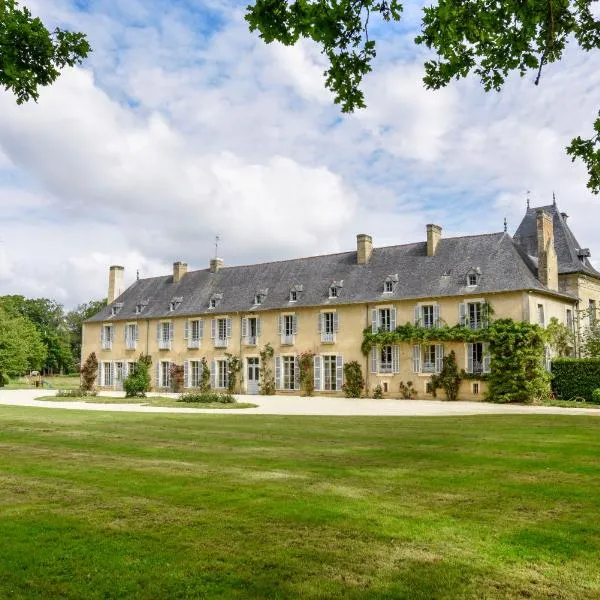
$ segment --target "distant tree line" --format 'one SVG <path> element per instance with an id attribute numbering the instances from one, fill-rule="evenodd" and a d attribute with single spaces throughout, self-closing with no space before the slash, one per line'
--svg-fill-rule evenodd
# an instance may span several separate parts
<path id="1" fill-rule="evenodd" d="M 83 322 L 106 305 L 106 300 L 94 300 L 79 305 L 73 310 L 66 312 L 60 303 L 46 298 L 29 299 L 19 295 L 0 296 L 0 384 L 8 378 L 25 374 L 31 371 L 39 371 L 45 374 L 66 374 L 78 372 L 80 366 Z"/>

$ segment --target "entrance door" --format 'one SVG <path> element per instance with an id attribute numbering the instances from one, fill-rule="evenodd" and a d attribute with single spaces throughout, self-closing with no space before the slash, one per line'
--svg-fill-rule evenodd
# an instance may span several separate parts
<path id="1" fill-rule="evenodd" d="M 247 360 L 247 394 L 259 394 L 259 358 L 255 357 L 248 357 Z"/>

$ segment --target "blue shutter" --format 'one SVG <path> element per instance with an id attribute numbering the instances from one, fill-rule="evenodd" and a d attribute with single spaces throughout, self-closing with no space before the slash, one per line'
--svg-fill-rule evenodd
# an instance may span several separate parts
<path id="1" fill-rule="evenodd" d="M 282 360 L 280 355 L 275 355 L 275 383 L 276 389 L 282 389 Z"/>
<path id="2" fill-rule="evenodd" d="M 278 315 L 278 331 L 279 335 L 282 335 L 283 331 L 282 330 L 283 323 L 283 319 L 282 315 Z"/>
<path id="3" fill-rule="evenodd" d="M 377 309 L 372 309 L 371 314 L 371 321 L 372 333 L 377 333 L 378 329 L 378 313 Z"/>
<path id="4" fill-rule="evenodd" d="M 226 338 L 229 339 L 232 337 L 232 318 L 227 316 L 226 321 Z"/>
<path id="5" fill-rule="evenodd" d="M 440 308 L 439 304 L 434 304 L 433 307 L 433 326 L 435 327 L 439 327 L 440 313 Z"/>
<path id="6" fill-rule="evenodd" d="M 467 346 L 467 372 L 469 373 L 473 373 L 473 343 L 468 343 Z"/>
<path id="7" fill-rule="evenodd" d="M 262 319 L 260 317 L 256 317 L 256 333 L 257 337 L 260 337 L 261 333 L 261 323 Z"/>
<path id="8" fill-rule="evenodd" d="M 187 318 L 184 323 L 184 340 L 187 340 L 189 336 L 189 321 Z"/>
<path id="9" fill-rule="evenodd" d="M 419 344 L 415 344 L 413 347 L 413 373 L 421 373 L 421 348 Z"/>
<path id="10" fill-rule="evenodd" d="M 395 331 L 396 329 L 396 308 L 391 308 L 390 311 L 390 331 Z"/>
<path id="11" fill-rule="evenodd" d="M 341 392 L 343 384 L 343 355 L 337 355 L 336 360 L 336 390 Z"/>
<path id="12" fill-rule="evenodd" d="M 321 376 L 322 368 L 321 363 L 322 357 L 319 355 L 315 355 L 313 360 L 314 364 L 314 387 L 316 391 L 320 391 L 322 386 L 321 381 Z"/>
<path id="13" fill-rule="evenodd" d="M 318 333 L 320 333 L 323 331 L 324 327 L 323 323 L 324 317 L 324 313 L 319 313 L 318 316 Z"/>
<path id="14" fill-rule="evenodd" d="M 378 360 L 378 348 L 379 347 L 375 346 L 371 348 L 371 358 L 370 363 L 371 373 L 377 373 Z"/>
<path id="15" fill-rule="evenodd" d="M 175 323 L 174 322 L 170 322 L 169 325 L 169 339 L 171 342 L 174 338 Z"/>
<path id="16" fill-rule="evenodd" d="M 216 324 L 217 326 L 216 320 L 217 319 L 213 318 L 211 320 L 211 339 L 215 339 L 216 337 Z"/>
<path id="17" fill-rule="evenodd" d="M 198 332 L 199 340 L 202 340 L 203 336 L 203 327 L 204 323 L 203 319 L 199 319 L 198 322 Z"/>
<path id="18" fill-rule="evenodd" d="M 247 337 L 248 323 L 248 319 L 245 317 L 242 318 L 241 330 L 241 334 L 242 338 L 246 338 Z"/>
<path id="19" fill-rule="evenodd" d="M 466 307 L 466 303 L 462 302 L 460 303 L 459 304 L 459 324 L 462 325 L 466 325 L 467 316 Z"/>
<path id="20" fill-rule="evenodd" d="M 443 369 L 444 347 L 442 344 L 436 344 L 435 353 L 436 373 L 440 373 Z"/>
<path id="21" fill-rule="evenodd" d="M 336 310 L 333 314 L 333 322 L 334 332 L 336 332 L 336 334 L 339 330 L 339 315 L 337 311 Z"/>
<path id="22" fill-rule="evenodd" d="M 297 315 L 295 312 L 292 317 L 292 334 L 295 335 L 297 334 L 297 326 L 298 320 Z"/>
<path id="23" fill-rule="evenodd" d="M 103 363 L 99 361 L 98 368 L 97 385 L 101 387 L 103 384 L 103 377 L 102 379 L 103 373 Z"/>
<path id="24" fill-rule="evenodd" d="M 160 341 L 161 337 L 161 324 L 159 321 L 157 324 L 157 341 Z"/>
<path id="25" fill-rule="evenodd" d="M 135 341 L 139 341 L 139 325 L 137 324 L 135 324 Z"/>
<path id="26" fill-rule="evenodd" d="M 159 388 L 160 386 L 160 361 L 157 361 L 156 368 L 155 388 Z"/>
<path id="27" fill-rule="evenodd" d="M 489 349 L 489 343 L 485 342 L 487 343 L 483 343 L 483 372 L 486 373 L 490 373 L 491 369 L 490 366 L 491 360 Z M 545 350 L 548 350 L 547 346 Z"/>

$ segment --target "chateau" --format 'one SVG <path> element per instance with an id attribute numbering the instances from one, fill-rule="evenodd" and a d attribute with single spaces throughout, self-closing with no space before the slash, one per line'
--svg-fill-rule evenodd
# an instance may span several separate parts
<path id="1" fill-rule="evenodd" d="M 108 306 L 84 324 L 82 360 L 95 351 L 100 364 L 98 380 L 100 389 L 118 389 L 141 352 L 152 356 L 153 389 L 169 389 L 171 364 L 183 365 L 185 388 L 198 387 L 202 371 L 201 358 L 207 359 L 213 389 L 228 387 L 228 354 L 241 358 L 241 391 L 250 394 L 259 393 L 260 353 L 268 343 L 275 351 L 270 361 L 277 393 L 298 394 L 300 353 L 313 352 L 315 394 L 342 395 L 344 362 L 358 361 L 371 392 L 379 384 L 387 397 L 398 397 L 401 383 L 411 381 L 419 398 L 427 398 L 428 379 L 441 368 L 443 356 L 454 349 L 459 367 L 473 375 L 461 383 L 460 397 L 474 399 L 484 397 L 486 383 L 476 377 L 490 371 L 490 361 L 486 342 L 464 343 L 403 344 L 374 347 L 367 357 L 360 352 L 364 329 L 391 331 L 409 321 L 428 328 L 459 323 L 473 329 L 485 328 L 488 306 L 496 318 L 509 318 L 546 325 L 553 316 L 573 330 L 594 321 L 600 294 L 600 274 L 591 266 L 589 250 L 581 247 L 567 224 L 567 216 L 554 205 L 528 209 L 513 238 L 505 232 L 444 239 L 441 227 L 427 224 L 424 242 L 377 248 L 369 235 L 358 234 L 355 251 L 253 265 L 226 267 L 220 258 L 211 259 L 209 269 L 188 271 L 186 262 L 174 262 L 172 274 L 140 280 L 123 290 L 124 267 L 112 266 L 109 273 Z"/>

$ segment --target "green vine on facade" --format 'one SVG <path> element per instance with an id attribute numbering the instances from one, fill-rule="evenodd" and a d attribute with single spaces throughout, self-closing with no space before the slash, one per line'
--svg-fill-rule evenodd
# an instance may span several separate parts
<path id="1" fill-rule="evenodd" d="M 363 396 L 366 383 L 363 377 L 361 367 L 358 361 L 350 361 L 345 363 L 343 367 L 345 384 L 344 382 L 342 389 L 346 397 L 351 398 L 359 398 Z"/>
<path id="2" fill-rule="evenodd" d="M 259 390 L 262 395 L 274 395 L 276 391 L 275 380 L 273 375 L 272 362 L 274 354 L 274 350 L 270 343 L 267 343 L 260 352 L 259 381 Z"/>
<path id="3" fill-rule="evenodd" d="M 302 395 L 307 396 L 312 396 L 314 392 L 314 353 L 311 351 L 305 351 L 299 355 L 299 367 L 300 371 L 299 376 L 300 389 L 302 390 Z"/>
<path id="4" fill-rule="evenodd" d="M 242 362 L 240 357 L 233 355 L 229 353 L 225 353 L 227 358 L 227 362 L 228 384 L 227 389 L 230 394 L 237 392 L 238 378 L 238 374 L 240 373 L 242 366 Z"/>

